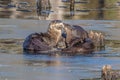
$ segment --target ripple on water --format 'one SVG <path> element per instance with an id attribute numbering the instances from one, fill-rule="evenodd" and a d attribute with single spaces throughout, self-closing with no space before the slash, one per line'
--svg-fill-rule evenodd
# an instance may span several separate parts
<path id="1" fill-rule="evenodd" d="M 99 78 L 101 74 L 101 70 L 102 66 L 107 64 L 112 65 L 114 69 L 116 69 L 120 70 L 120 53 L 119 44 L 118 46 L 119 41 L 112 41 L 113 38 L 114 40 L 113 34 L 112 37 L 108 43 L 106 43 L 106 49 L 101 51 L 97 51 L 92 54 L 86 55 L 76 55 L 72 56 L 62 55 L 53 56 L 47 55 L 38 55 L 22 54 L 22 42 L 20 43 L 16 43 L 16 41 L 10 42 L 12 41 L 6 40 L 7 41 L 4 40 L 1 42 L 2 46 L 0 44 L 0 48 L 4 50 L 0 52 L 0 80 L 6 80 L 4 79 L 13 80 L 78 80 L 88 78 L 95 78 L 95 77 Z M 104 26 L 104 21 L 86 20 L 88 21 L 74 21 L 70 20 L 72 21 L 65 21 L 65 22 L 74 24 L 87 24 L 87 26 L 85 25 L 83 27 L 88 30 L 95 30 L 107 33 L 116 34 L 116 33 L 115 29 L 114 31 L 110 30 L 114 28 L 113 22 L 111 21 L 106 21 Z M 37 28 L 36 26 L 40 27 L 39 26 L 39 24 L 35 21 L 29 21 L 13 20 L 13 22 L 10 21 L 12 20 L 6 20 L 5 23 L 2 19 L 0 22 L 8 25 L 11 24 L 15 25 L 19 25 L 20 28 L 17 27 L 13 27 L 13 31 L 17 31 L 16 32 L 20 29 L 21 29 L 20 33 L 18 34 L 21 35 L 22 33 L 22 31 L 29 32 L 30 34 L 33 28 L 30 26 L 33 26 L 39 31 L 44 27 L 48 26 L 48 22 L 46 21 L 38 22 L 43 25 L 42 26 L 41 28 Z M 12 28 L 12 26 L 9 28 L 4 28 L 7 30 Z M 16 51 L 21 51 L 18 53 L 14 51 Z M 23 25 L 23 23 L 25 24 L 27 25 Z M 92 24 L 93 26 L 89 25 Z M 113 26 L 112 27 L 112 28 L 109 27 Z M 27 36 L 27 35 L 28 34 L 24 35 Z M 12 37 L 14 37 L 13 34 Z M 27 28 L 24 27 L 26 26 Z M 2 44 L 5 43 L 7 44 Z M 46 76 L 47 74 L 47 78 Z"/>

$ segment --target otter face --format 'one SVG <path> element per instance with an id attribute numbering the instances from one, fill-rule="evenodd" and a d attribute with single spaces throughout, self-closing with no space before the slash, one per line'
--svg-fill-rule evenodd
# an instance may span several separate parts
<path id="1" fill-rule="evenodd" d="M 56 31 L 62 31 L 62 30 L 64 26 L 61 20 L 55 20 L 51 21 L 51 23 L 49 25 L 49 29 L 54 29 Z"/>
<path id="2" fill-rule="evenodd" d="M 62 34 L 63 26 L 64 26 L 61 20 L 54 20 L 50 22 L 48 30 L 49 34 L 51 34 L 53 38 L 54 36 L 55 38 L 56 43 L 59 41 Z"/>
<path id="3" fill-rule="evenodd" d="M 73 29 L 71 25 L 69 24 L 64 23 L 63 30 L 64 28 L 65 40 L 66 38 L 66 43 L 68 43 L 72 40 L 73 36 Z"/>

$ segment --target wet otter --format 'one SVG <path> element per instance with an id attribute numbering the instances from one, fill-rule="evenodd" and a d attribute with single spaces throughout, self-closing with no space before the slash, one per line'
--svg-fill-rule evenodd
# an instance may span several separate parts
<path id="1" fill-rule="evenodd" d="M 86 31 L 81 27 L 77 25 L 72 25 L 66 24 L 59 20 L 53 20 L 49 25 L 49 27 L 46 33 L 34 33 L 28 36 L 24 42 L 23 45 L 23 49 L 25 50 L 29 50 L 30 52 L 30 50 L 39 52 L 44 51 L 49 52 L 49 51 L 53 52 L 57 51 L 62 52 L 67 52 L 74 53 L 78 52 L 83 53 L 90 53 L 94 51 L 95 45 L 96 42 L 101 44 L 101 40 L 103 43 L 103 38 L 101 33 L 100 35 L 97 33 L 89 33 Z M 96 39 L 93 38 L 97 37 L 96 38 Z M 97 34 L 99 35 L 94 35 Z M 55 49 L 57 50 L 52 50 Z M 99 42 L 98 40 L 99 38 Z"/>
<path id="2" fill-rule="evenodd" d="M 45 50 L 49 51 L 47 50 L 52 50 L 54 46 L 55 48 L 57 44 L 61 37 L 62 31 L 62 22 L 59 20 L 55 20 L 51 21 L 51 23 L 49 25 L 49 27 L 46 33 L 34 33 L 28 36 L 24 42 L 23 44 L 23 48 L 24 50 L 35 51 L 47 51 Z"/>
<path id="3" fill-rule="evenodd" d="M 66 40 L 67 46 L 70 46 L 68 47 L 73 46 L 73 45 L 77 40 L 77 42 L 80 41 L 81 43 L 85 41 L 85 39 L 89 38 L 88 37 L 88 33 L 81 27 L 77 25 L 74 25 L 64 24 L 64 29 L 66 33 L 67 37 L 66 35 Z"/>
<path id="4" fill-rule="evenodd" d="M 86 31 L 81 27 L 77 25 L 73 25 L 65 24 L 64 22 L 64 28 L 66 36 L 65 41 L 67 48 L 63 49 L 63 51 L 68 52 L 85 52 L 90 51 L 90 52 L 94 49 L 94 45 L 91 39 L 90 39 L 88 34 L 87 31 Z"/>

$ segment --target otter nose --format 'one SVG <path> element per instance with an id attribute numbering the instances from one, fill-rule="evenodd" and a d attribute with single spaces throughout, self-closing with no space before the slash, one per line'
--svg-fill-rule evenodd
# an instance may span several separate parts
<path id="1" fill-rule="evenodd" d="M 62 37 L 65 38 L 67 37 L 67 34 L 66 33 L 62 33 Z"/>

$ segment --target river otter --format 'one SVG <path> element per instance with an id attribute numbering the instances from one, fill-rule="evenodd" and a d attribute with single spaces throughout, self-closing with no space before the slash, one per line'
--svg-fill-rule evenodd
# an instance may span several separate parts
<path id="1" fill-rule="evenodd" d="M 53 52 L 57 51 L 62 52 L 69 52 L 74 53 L 78 52 L 85 53 L 90 53 L 94 51 L 95 45 L 96 42 L 101 44 L 101 40 L 103 43 L 103 39 L 102 34 L 97 35 L 95 35 L 99 33 L 93 33 L 95 32 L 91 33 L 91 32 L 89 33 L 86 31 L 81 27 L 77 25 L 71 25 L 63 23 L 61 20 L 53 20 L 49 25 L 48 29 L 46 33 L 34 33 L 28 36 L 24 42 L 23 45 L 23 49 L 26 50 L 30 51 L 30 50 L 39 52 L 43 51 L 47 52 L 46 53 L 50 51 Z M 52 50 L 55 49 L 57 50 Z M 99 38 L 99 42 L 98 40 Z"/>
<path id="2" fill-rule="evenodd" d="M 73 46 L 74 43 L 79 41 L 79 42 L 83 43 L 85 40 L 86 39 L 88 38 L 88 34 L 87 31 L 86 31 L 81 27 L 77 25 L 73 25 L 65 24 L 64 22 L 64 29 L 67 36 L 66 37 L 66 42 L 68 47 Z"/>
<path id="3" fill-rule="evenodd" d="M 62 27 L 63 29 L 62 25 L 63 26 L 61 21 L 59 20 L 55 20 L 51 21 L 51 23 L 49 25 L 49 27 L 46 33 L 34 33 L 28 36 L 24 42 L 23 44 L 23 48 L 24 50 L 37 51 L 45 51 L 48 50 L 46 51 L 53 49 L 51 48 L 56 47 L 57 44 L 61 37 L 62 31 Z"/>
<path id="4" fill-rule="evenodd" d="M 90 51 L 90 52 L 94 49 L 94 45 L 91 39 L 90 39 L 88 34 L 87 31 L 86 31 L 81 27 L 77 25 L 73 25 L 65 24 L 64 22 L 64 26 L 63 26 L 65 31 L 64 36 L 66 33 L 65 42 L 67 47 L 61 51 L 68 52 L 85 52 Z"/>
<path id="5" fill-rule="evenodd" d="M 79 52 L 86 53 L 90 53 L 95 50 L 104 50 L 105 48 L 105 42 L 103 34 L 99 32 L 100 33 L 91 31 L 89 32 L 85 31 L 81 26 L 75 25 L 71 25 L 64 23 L 63 22 L 64 26 L 63 27 L 65 31 L 64 32 L 65 42 L 67 47 L 62 50 L 65 52 Z"/>

